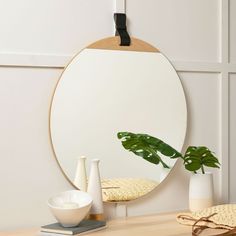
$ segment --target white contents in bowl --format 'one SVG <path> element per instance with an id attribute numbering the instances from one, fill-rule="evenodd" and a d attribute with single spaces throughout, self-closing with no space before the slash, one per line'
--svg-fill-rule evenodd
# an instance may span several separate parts
<path id="1" fill-rule="evenodd" d="M 80 207 L 79 206 L 79 204 L 74 202 L 63 202 L 61 206 L 62 208 L 67 209 L 72 209 Z"/>

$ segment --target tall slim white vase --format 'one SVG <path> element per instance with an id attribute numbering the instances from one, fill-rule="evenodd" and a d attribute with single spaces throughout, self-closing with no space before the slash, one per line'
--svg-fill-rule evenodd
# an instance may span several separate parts
<path id="1" fill-rule="evenodd" d="M 77 163 L 77 167 L 74 180 L 74 185 L 79 189 L 85 192 L 87 191 L 87 182 L 86 165 L 86 158 L 85 156 L 81 156 L 80 158 L 79 156 Z"/>
<path id="2" fill-rule="evenodd" d="M 191 177 L 189 185 L 189 208 L 192 212 L 195 211 L 201 210 L 205 208 L 213 206 L 213 177 L 212 173 L 207 173 L 203 174 L 193 174 Z"/>
<path id="3" fill-rule="evenodd" d="M 88 185 L 88 189 L 87 191 L 91 196 L 93 200 L 92 206 L 90 211 L 90 215 L 89 218 L 92 219 L 100 220 L 104 219 L 104 217 L 103 212 L 104 214 L 103 205 L 102 192 L 100 175 L 99 168 L 99 164 L 100 160 L 98 159 L 93 159 L 91 163 L 90 173 L 89 178 Z"/>

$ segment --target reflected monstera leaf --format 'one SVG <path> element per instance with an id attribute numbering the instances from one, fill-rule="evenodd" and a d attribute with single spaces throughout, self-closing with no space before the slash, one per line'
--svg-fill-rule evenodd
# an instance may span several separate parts
<path id="1" fill-rule="evenodd" d="M 159 139 L 151 136 L 147 134 L 137 134 L 129 132 L 119 132 L 117 135 L 118 139 L 120 139 L 123 146 L 126 150 L 130 151 L 148 161 L 156 165 L 160 163 L 162 164 L 164 168 L 169 168 L 169 167 L 162 159 L 160 155 L 160 154 L 164 154 L 163 155 L 171 158 L 175 158 L 182 157 L 181 153 L 180 153 L 170 146 Z"/>

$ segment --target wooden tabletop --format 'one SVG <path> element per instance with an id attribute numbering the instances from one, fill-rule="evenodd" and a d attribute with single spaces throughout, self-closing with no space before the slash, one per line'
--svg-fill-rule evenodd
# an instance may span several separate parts
<path id="1" fill-rule="evenodd" d="M 138 217 L 130 217 L 122 219 L 118 219 L 107 222 L 107 228 L 100 231 L 94 232 L 85 235 L 90 236 L 191 236 L 192 234 L 191 226 L 186 226 L 178 224 L 175 219 L 177 213 L 166 213 L 162 214 Z M 0 232 L 0 236 L 31 236 L 40 235 L 39 229 L 30 229 L 26 230 L 21 230 L 9 232 Z M 206 231 L 201 235 L 210 235 L 210 233 Z M 216 234 L 223 231 L 216 231 L 215 229 L 214 233 Z"/>

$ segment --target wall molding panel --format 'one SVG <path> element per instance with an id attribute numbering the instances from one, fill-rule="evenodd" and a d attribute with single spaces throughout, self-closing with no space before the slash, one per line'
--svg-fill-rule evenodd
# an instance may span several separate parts
<path id="1" fill-rule="evenodd" d="M 12 53 L 0 53 L 0 66 L 3 67 L 18 67 L 49 68 L 54 68 L 63 69 L 69 62 L 73 57 L 72 55 L 62 55 L 42 54 L 36 53 L 32 54 L 14 53 L 10 52 Z"/>
<path id="2" fill-rule="evenodd" d="M 64 69 L 65 67 L 75 55 L 64 55 L 42 54 L 31 54 L 9 53 L 0 53 L 0 67 L 28 67 L 33 68 L 53 68 Z M 227 73 L 236 73 L 236 63 L 204 62 L 177 61 L 170 61 L 178 72 L 200 72 L 217 73 L 217 72 L 221 73 L 224 71 Z"/>

